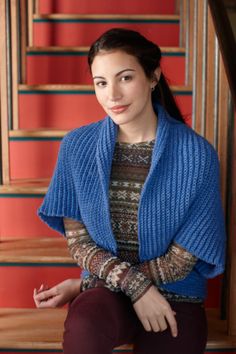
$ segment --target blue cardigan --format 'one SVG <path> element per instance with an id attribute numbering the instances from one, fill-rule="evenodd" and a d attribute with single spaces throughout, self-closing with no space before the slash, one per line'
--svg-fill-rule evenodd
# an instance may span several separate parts
<path id="1" fill-rule="evenodd" d="M 219 180 L 219 166 L 217 154 L 211 145 L 204 139 L 187 126 L 170 117 L 161 105 L 154 107 L 158 113 L 158 124 L 150 169 L 141 193 L 138 211 L 138 223 L 139 257 L 141 262 L 155 258 L 164 254 L 171 243 L 175 242 L 197 257 L 198 261 L 193 270 L 185 279 L 171 283 L 163 284 L 162 288 L 180 295 L 206 297 L 206 278 L 213 277 L 223 272 L 224 268 L 225 248 L 225 235 L 224 220 L 221 202 Z M 117 255 L 117 244 L 112 230 L 109 206 L 109 183 L 113 154 L 118 131 L 118 127 L 109 116 L 102 120 L 74 130 L 67 134 L 62 141 L 56 167 L 48 191 L 38 212 L 41 219 L 51 227 L 64 235 L 63 217 L 72 218 L 84 223 L 92 239 L 102 248 Z"/>

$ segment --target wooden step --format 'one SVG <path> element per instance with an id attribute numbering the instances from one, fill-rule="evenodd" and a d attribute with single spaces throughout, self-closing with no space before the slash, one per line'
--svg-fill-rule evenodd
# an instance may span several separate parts
<path id="1" fill-rule="evenodd" d="M 8 196 L 21 195 L 32 195 L 44 196 L 47 190 L 49 183 L 50 179 L 48 178 L 44 178 L 46 179 L 28 179 L 14 180 L 9 183 L 10 184 L 0 185 L 0 197 Z"/>
<path id="2" fill-rule="evenodd" d="M 42 309 L 38 310 L 36 309 L 18 309 L 6 308 L 4 309 L 0 309 L 0 318 L 4 319 L 4 321 L 0 321 L 0 350 L 3 349 L 14 350 L 12 349 L 27 350 L 61 350 L 62 348 L 61 341 L 62 343 L 62 337 L 63 325 L 66 315 L 66 309 L 52 309 L 48 310 Z M 131 350 L 131 346 L 124 345 L 126 346 L 119 347 L 119 351 L 123 351 L 126 349 Z"/>
<path id="3" fill-rule="evenodd" d="M 86 14 L 82 15 L 70 14 L 67 15 L 55 14 L 49 15 L 34 15 L 33 21 L 34 41 L 34 46 L 89 46 L 103 33 L 109 29 L 116 27 L 136 30 L 140 32 L 145 36 L 156 43 L 161 46 L 179 46 L 179 21 L 180 19 L 178 15 L 162 15 L 144 14 L 146 15 L 134 14 L 125 15 L 119 14 Z"/>
<path id="4" fill-rule="evenodd" d="M 66 309 L 20 309 L 6 308 L 4 309 L 0 309 L 0 349 L 14 350 L 61 350 L 62 346 L 61 345 L 64 319 L 66 315 Z M 218 312 L 214 310 L 207 310 L 208 321 L 209 325 L 209 333 L 207 346 L 207 350 L 229 350 L 235 348 L 236 350 L 236 337 L 228 337 L 226 331 L 226 322 L 219 320 Z M 127 350 L 131 351 L 132 345 L 116 348 L 116 352 Z"/>
<path id="5" fill-rule="evenodd" d="M 24 85 L 19 85 L 19 125 L 21 129 L 29 129 L 33 130 L 39 128 L 68 130 L 97 121 L 104 118 L 105 113 L 97 101 L 95 95 L 93 86 L 85 85 L 35 85 L 30 86 Z M 192 109 L 192 93 L 191 88 L 184 86 L 171 86 L 174 95 L 184 116 L 191 117 Z"/>
<path id="6" fill-rule="evenodd" d="M 21 84 L 17 87 L 19 88 L 19 93 L 31 94 L 38 93 L 56 93 L 61 94 L 65 93 L 70 94 L 82 93 L 84 92 L 85 93 L 94 94 L 94 86 L 92 85 L 86 85 L 66 84 L 57 84 L 37 85 L 25 85 Z M 172 87 L 173 92 L 174 91 L 184 89 L 184 87 Z"/>
<path id="7" fill-rule="evenodd" d="M 58 84 L 36 85 L 25 85 L 21 84 L 17 87 L 19 88 L 19 93 L 33 94 L 34 93 L 59 93 L 57 94 L 69 93 L 73 94 L 80 93 L 84 93 L 82 92 L 93 94 L 94 92 L 94 86 L 92 85 L 88 85 L 66 84 Z M 190 86 L 178 85 L 171 85 L 170 87 L 174 95 L 175 94 L 187 94 L 187 95 L 192 93 L 192 90 Z"/>
<path id="8" fill-rule="evenodd" d="M 58 55 L 62 54 L 71 55 L 75 54 L 76 55 L 87 55 L 89 50 L 88 46 L 84 47 L 80 46 L 76 46 L 72 47 L 68 46 L 65 47 L 61 46 L 38 47 L 34 46 L 36 47 L 27 47 L 26 52 L 27 55 L 43 55 L 41 54 L 50 55 Z M 163 56 L 174 56 L 172 55 L 181 56 L 185 56 L 185 52 L 186 52 L 185 48 L 181 47 L 160 47 Z"/>
<path id="9" fill-rule="evenodd" d="M 65 135 L 65 134 L 69 132 L 68 130 L 59 130 L 53 129 L 47 130 L 43 129 L 31 130 L 26 130 L 20 129 L 18 130 L 11 130 L 9 131 L 9 135 L 10 141 L 16 141 L 22 139 L 30 140 L 45 139 L 54 139 L 61 140 Z"/>
<path id="10" fill-rule="evenodd" d="M 27 61 L 26 65 L 27 69 L 27 84 L 31 85 L 42 84 L 91 84 L 92 80 L 87 61 L 88 47 L 33 47 L 27 49 Z M 182 48 L 173 48 L 163 47 L 162 50 L 162 56 L 161 65 L 162 71 L 171 84 L 176 85 L 183 85 L 185 81 L 185 50 Z M 175 70 L 177 66 L 179 70 Z"/>
<path id="11" fill-rule="evenodd" d="M 66 240 L 62 237 L 55 238 L 48 238 L 26 239 L 17 239 L 1 238 L 0 245 L 0 262 L 1 266 L 10 264 L 19 265 L 33 264 L 44 265 L 50 264 L 51 265 L 62 265 L 75 264 L 67 248 L 67 244 Z"/>
<path id="12" fill-rule="evenodd" d="M 81 22 L 86 21 L 91 22 L 96 21 L 94 22 L 105 21 L 132 21 L 137 22 L 135 21 L 146 22 L 152 22 L 152 21 L 164 23 L 168 22 L 171 23 L 178 23 L 180 19 L 180 16 L 175 14 L 168 15 L 152 14 L 95 14 L 59 14 L 53 13 L 55 14 L 50 14 L 42 15 L 34 14 L 33 18 L 35 22 L 46 22 L 50 21 L 69 22 Z"/>

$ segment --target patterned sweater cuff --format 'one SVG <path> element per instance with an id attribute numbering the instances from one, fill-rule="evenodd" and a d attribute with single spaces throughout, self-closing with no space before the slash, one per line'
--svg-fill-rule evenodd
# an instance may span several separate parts
<path id="1" fill-rule="evenodd" d="M 95 275 L 91 274 L 82 279 L 80 291 L 83 292 L 89 289 L 96 288 L 106 288 L 114 292 L 118 292 L 120 291 L 120 287 L 119 289 L 115 288 L 110 284 L 110 285 L 106 283 L 103 279 L 101 279 Z"/>
<path id="2" fill-rule="evenodd" d="M 91 275 L 83 279 L 81 288 L 83 292 L 84 291 L 91 288 L 100 287 L 105 287 L 111 290 L 116 292 L 121 290 L 123 292 L 130 298 L 133 303 L 140 299 L 150 287 L 153 283 L 143 274 L 136 269 L 136 267 L 132 267 L 129 263 L 125 262 L 118 262 L 113 259 L 110 264 L 110 267 L 108 267 L 109 271 L 106 277 L 106 279 Z"/>
<path id="3" fill-rule="evenodd" d="M 142 297 L 153 284 L 147 277 L 140 272 L 134 267 L 130 267 L 129 271 L 126 274 L 121 284 L 121 290 L 131 299 L 132 303 L 134 303 Z"/>

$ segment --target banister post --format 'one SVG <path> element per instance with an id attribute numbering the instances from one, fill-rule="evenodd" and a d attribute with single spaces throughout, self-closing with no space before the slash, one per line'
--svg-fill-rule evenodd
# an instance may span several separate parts
<path id="1" fill-rule="evenodd" d="M 10 55 L 9 40 L 10 42 L 9 33 L 9 25 L 8 21 L 9 17 L 7 11 L 9 8 L 9 2 L 2 0 L 0 3 L 0 61 L 0 102 L 1 132 L 1 165 L 2 169 L 1 174 L 1 183 L 5 184 L 9 183 L 10 179 L 9 152 L 8 129 L 9 120 L 11 120 L 11 109 L 10 100 L 8 94 L 8 89 L 10 84 L 9 69 Z"/>
<path id="2" fill-rule="evenodd" d="M 228 334 L 231 335 L 236 336 L 236 215 L 236 151 L 236 113 L 235 106 L 231 116 L 231 137 L 229 147 L 229 153 L 230 175 L 229 181 L 228 200 L 228 223 L 227 227 L 229 236 L 228 253 L 228 278 L 229 282 L 228 297 Z"/>

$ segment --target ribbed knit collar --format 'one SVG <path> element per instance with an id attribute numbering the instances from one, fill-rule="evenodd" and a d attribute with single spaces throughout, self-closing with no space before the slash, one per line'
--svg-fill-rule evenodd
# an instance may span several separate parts
<path id="1" fill-rule="evenodd" d="M 113 233 L 110 221 L 109 196 L 109 186 L 113 155 L 118 133 L 118 127 L 108 115 L 102 122 L 100 128 L 96 149 L 96 160 L 100 182 L 100 188 L 101 186 L 104 200 L 103 209 L 104 215 L 110 235 L 108 234 L 103 235 L 103 241 L 109 245 L 110 250 L 116 252 L 117 247 L 115 237 L 110 237 Z M 174 121 L 160 105 L 155 105 L 154 109 L 158 117 L 158 121 L 156 135 L 156 140 L 153 149 L 150 169 L 142 189 L 140 199 L 140 203 L 142 203 L 142 196 L 146 194 L 147 187 L 151 181 L 155 180 L 155 174 L 154 172 L 164 150 L 166 146 L 168 138 L 170 126 L 171 125 L 170 120 Z"/>
<path id="2" fill-rule="evenodd" d="M 108 199 L 108 194 L 110 175 L 111 168 L 112 162 L 112 158 L 118 133 L 118 125 L 114 123 L 112 119 L 108 115 L 102 122 L 96 149 L 96 160 L 98 167 L 99 175 L 104 189 L 103 191 Z M 156 139 L 155 144 L 153 149 L 152 160 L 149 173 L 147 177 L 147 181 L 151 177 L 154 170 L 165 148 L 169 133 L 170 123 L 171 118 L 161 105 L 155 103 L 154 109 L 158 117 L 157 116 L 158 121 L 156 133 Z"/>

